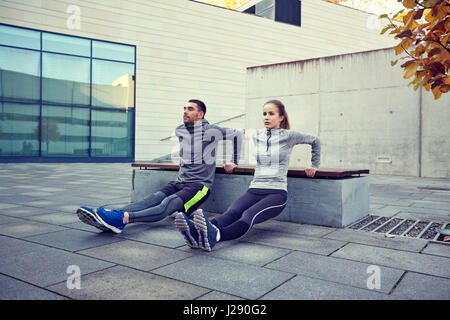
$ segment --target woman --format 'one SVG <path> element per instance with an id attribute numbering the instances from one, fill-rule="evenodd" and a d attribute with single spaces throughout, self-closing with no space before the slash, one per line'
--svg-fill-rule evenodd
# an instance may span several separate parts
<path id="1" fill-rule="evenodd" d="M 254 177 L 246 193 L 236 200 L 232 204 L 224 213 L 209 221 L 201 209 L 196 210 L 193 214 L 193 220 L 188 219 L 184 213 L 177 213 L 174 224 L 184 237 L 187 244 L 192 248 L 201 248 L 210 252 L 218 241 L 225 241 L 239 238 L 246 234 L 254 225 L 275 217 L 280 214 L 286 205 L 287 197 L 287 176 L 290 155 L 293 147 L 298 144 L 310 144 L 312 148 L 312 167 L 306 168 L 305 172 L 308 177 L 314 177 L 320 162 L 320 140 L 315 136 L 290 130 L 289 120 L 283 103 L 277 100 L 272 100 L 265 103 L 263 107 L 263 121 L 266 129 L 258 130 L 252 137 L 252 141 L 256 150 L 256 165 Z"/>

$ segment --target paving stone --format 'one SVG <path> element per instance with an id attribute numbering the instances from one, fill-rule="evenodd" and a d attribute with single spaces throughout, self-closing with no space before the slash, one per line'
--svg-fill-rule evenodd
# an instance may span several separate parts
<path id="1" fill-rule="evenodd" d="M 7 203 L 0 203 L 0 210 L 4 211 L 5 210 L 15 208 L 19 206 L 17 204 Z"/>
<path id="2" fill-rule="evenodd" d="M 55 213 L 38 215 L 36 216 L 32 216 L 27 219 L 31 220 L 46 223 L 52 224 L 61 225 L 72 223 L 80 221 L 77 215 L 73 214 L 57 212 Z"/>
<path id="3" fill-rule="evenodd" d="M 63 230 L 67 229 L 67 228 L 59 226 L 42 223 L 29 221 L 22 221 L 24 222 L 13 224 L 8 224 L 0 225 L 0 234 L 16 237 L 20 238 L 34 235 L 41 234 Z"/>
<path id="4" fill-rule="evenodd" d="M 262 266 L 289 253 L 292 250 L 278 248 L 250 243 L 230 241 L 228 246 L 221 248 L 214 247 L 214 250 L 208 254 L 211 256 L 244 263 L 253 265 Z"/>
<path id="5" fill-rule="evenodd" d="M 211 291 L 211 292 L 198 298 L 197 300 L 244 300 L 244 299 L 239 297 L 216 291 Z"/>
<path id="6" fill-rule="evenodd" d="M 411 207 L 397 207 L 400 209 L 399 212 L 410 212 L 417 213 L 434 215 L 441 216 L 448 216 L 446 215 L 450 214 L 450 210 L 441 210 L 437 209 L 425 208 L 414 207 L 410 206 Z"/>
<path id="7" fill-rule="evenodd" d="M 55 232 L 46 234 L 27 237 L 24 239 L 37 243 L 53 247 L 70 251 L 76 251 L 118 242 L 124 240 L 113 236 L 111 233 L 106 233 L 99 230 L 95 233 L 78 230 L 72 230 L 67 230 Z"/>
<path id="8" fill-rule="evenodd" d="M 450 244 L 445 243 L 441 243 L 431 242 L 429 243 L 428 243 L 424 250 L 421 252 L 424 254 L 429 254 L 442 256 L 450 258 Z"/>
<path id="9" fill-rule="evenodd" d="M 299 275 L 288 281 L 279 287 L 262 297 L 263 300 L 389 300 L 393 299 L 389 295 L 372 290 L 353 287 L 318 279 L 315 279 Z"/>
<path id="10" fill-rule="evenodd" d="M 277 232 L 289 233 L 320 237 L 325 235 L 337 229 L 329 227 L 322 226 L 318 226 L 305 224 L 295 223 L 274 220 L 270 220 L 259 224 L 254 225 L 253 228 L 257 229 L 270 231 Z"/>
<path id="11" fill-rule="evenodd" d="M 73 229 L 81 230 L 90 232 L 95 233 L 97 233 L 102 230 L 100 230 L 95 227 L 92 226 L 83 222 L 79 221 L 80 222 L 77 222 L 66 224 L 63 226 L 65 227 Z M 113 234 L 112 230 L 111 232 L 108 231 L 104 233 L 106 233 L 111 235 Z"/>
<path id="12" fill-rule="evenodd" d="M 186 283 L 163 277 L 157 275 L 120 266 L 111 268 L 81 277 L 80 284 L 82 289 L 68 289 L 65 283 L 58 284 L 48 288 L 51 290 L 78 300 L 177 300 L 190 300 L 201 296 L 210 291 L 210 290 Z"/>
<path id="13" fill-rule="evenodd" d="M 40 191 L 26 191 L 28 192 L 23 192 L 20 194 L 27 196 L 43 198 L 45 197 L 49 197 L 53 196 L 53 193 Z"/>
<path id="14" fill-rule="evenodd" d="M 0 257 L 7 257 L 5 256 L 11 257 L 24 254 L 42 249 L 44 246 L 26 241 L 5 236 L 0 235 Z"/>
<path id="15" fill-rule="evenodd" d="M 23 219 L 17 218 L 12 217 L 0 214 L 0 225 L 9 224 L 7 225 L 12 224 L 23 223 L 24 221 Z"/>
<path id="16" fill-rule="evenodd" d="M 389 267 L 417 272 L 432 275 L 450 278 L 450 268 L 448 267 L 450 263 L 450 258 L 430 255 L 383 248 L 351 243 L 331 255 L 331 256 L 364 262 L 376 265 Z"/>
<path id="17" fill-rule="evenodd" d="M 430 208 L 434 209 L 445 210 L 449 212 L 450 214 L 450 203 L 446 202 L 430 201 L 425 201 L 421 200 L 423 201 L 415 201 L 412 207 L 425 208 Z"/>
<path id="18" fill-rule="evenodd" d="M 0 274 L 0 300 L 64 300 L 65 297 L 41 288 L 35 286 L 22 281 L 17 280 L 13 278 Z"/>
<path id="19" fill-rule="evenodd" d="M 145 271 L 148 271 L 192 256 L 189 253 L 177 250 L 173 250 L 166 248 L 148 244 L 125 240 L 120 242 L 106 245 L 78 252 L 80 254 L 112 262 Z"/>
<path id="20" fill-rule="evenodd" d="M 450 279 L 443 278 L 411 272 L 408 272 L 395 289 L 392 294 L 395 297 L 406 299 L 419 300 L 450 300 Z"/>
<path id="21" fill-rule="evenodd" d="M 412 239 L 404 237 L 399 236 L 394 238 L 389 238 L 385 237 L 383 233 L 370 232 L 359 230 L 343 229 L 339 229 L 323 237 L 325 238 L 339 240 L 355 243 L 366 244 L 374 246 L 378 246 L 387 248 L 403 250 L 408 251 L 418 252 L 424 248 L 428 240 L 420 239 Z"/>
<path id="22" fill-rule="evenodd" d="M 374 215 L 385 216 L 393 216 L 400 212 L 403 207 L 390 206 L 386 206 L 379 209 L 372 210 L 372 214 Z"/>
<path id="23" fill-rule="evenodd" d="M 40 245 L 35 245 L 32 252 L 25 252 L 21 254 L 2 254 L 2 258 L 0 261 L 0 273 L 7 275 L 38 286 L 44 287 L 67 280 L 70 274 L 67 273 L 67 268 L 72 265 L 79 266 L 82 275 L 107 268 L 113 266 L 114 264 L 106 262 L 58 249 L 51 248 Z M 14 252 L 13 247 L 7 252 Z"/>
<path id="24" fill-rule="evenodd" d="M 370 264 L 314 254 L 301 252 L 293 252 L 265 266 L 267 268 L 298 274 L 310 277 L 339 283 L 361 288 L 367 289 L 367 281 L 372 273 L 368 268 Z M 380 267 L 380 289 L 376 289 L 376 291 L 387 293 L 391 290 L 404 273 L 404 270 L 395 269 L 386 267 Z"/>
<path id="25" fill-rule="evenodd" d="M 11 193 L 8 195 L 2 193 L 0 197 L 0 202 L 6 204 L 11 204 L 16 206 L 17 207 L 25 204 L 28 202 L 41 200 L 40 198 L 23 195 L 19 194 L 15 194 Z"/>
<path id="26" fill-rule="evenodd" d="M 39 215 L 44 214 L 57 213 L 58 211 L 46 208 L 40 208 L 25 206 L 19 206 L 15 207 L 10 210 L 1 210 L 1 214 L 13 217 L 26 217 Z"/>
<path id="27" fill-rule="evenodd" d="M 129 234 L 124 232 L 119 236 L 128 239 L 135 240 L 151 244 L 158 245 L 171 248 L 176 248 L 185 245 L 184 239 L 174 226 L 170 227 L 152 227 L 149 223 L 149 226 L 147 230 Z"/>
<path id="28" fill-rule="evenodd" d="M 385 206 L 400 207 L 408 207 L 414 203 L 414 199 L 409 199 L 389 198 L 383 198 L 375 196 L 370 196 L 370 203 L 377 204 L 381 204 Z M 393 209 L 395 213 L 395 208 L 390 208 L 388 212 L 389 214 Z"/>
<path id="29" fill-rule="evenodd" d="M 178 262 L 152 271 L 154 273 L 219 291 L 248 299 L 256 299 L 292 277 L 292 274 L 231 261 L 205 256 L 194 256 Z"/>
<path id="30" fill-rule="evenodd" d="M 52 187 L 39 187 L 39 189 L 40 191 L 53 193 L 58 192 L 66 192 L 70 191 L 68 189 Z"/>
<path id="31" fill-rule="evenodd" d="M 437 194 L 433 193 L 433 194 L 428 195 L 422 199 L 424 200 L 435 201 L 450 202 L 450 198 L 448 195 L 448 193 Z"/>
<path id="32" fill-rule="evenodd" d="M 241 239 L 244 241 L 267 245 L 276 247 L 299 250 L 301 251 L 328 255 L 346 243 L 346 241 L 341 241 L 305 236 L 301 235 L 259 230 L 253 230 L 245 237 Z"/>

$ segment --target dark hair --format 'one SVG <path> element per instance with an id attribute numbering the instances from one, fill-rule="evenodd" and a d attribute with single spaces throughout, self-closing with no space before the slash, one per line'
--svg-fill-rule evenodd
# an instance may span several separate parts
<path id="1" fill-rule="evenodd" d="M 206 113 L 206 107 L 205 103 L 200 100 L 195 99 L 191 99 L 187 102 L 189 102 L 197 104 L 197 105 L 204 114 L 203 117 L 203 119 Z"/>
<path id="2" fill-rule="evenodd" d="M 281 101 L 277 100 L 270 100 L 265 103 L 264 106 L 270 103 L 276 105 L 278 109 L 279 115 L 284 117 L 283 121 L 280 123 L 280 127 L 287 130 L 290 130 L 290 125 L 287 112 L 286 112 L 284 104 Z"/>

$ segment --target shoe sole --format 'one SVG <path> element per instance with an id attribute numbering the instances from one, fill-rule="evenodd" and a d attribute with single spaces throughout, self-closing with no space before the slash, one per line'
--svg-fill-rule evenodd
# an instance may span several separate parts
<path id="1" fill-rule="evenodd" d="M 209 243 L 208 239 L 208 235 L 206 221 L 202 213 L 195 213 L 194 216 L 193 221 L 199 235 L 199 244 L 202 249 L 206 251 L 211 252 L 212 250 Z"/>
<path id="2" fill-rule="evenodd" d="M 82 208 L 79 208 L 76 212 L 80 221 L 81 221 L 87 224 L 95 227 L 105 232 L 110 232 L 111 230 L 103 225 L 97 218 L 94 214 Z"/>
<path id="3" fill-rule="evenodd" d="M 185 240 L 185 243 L 190 247 L 194 249 L 199 248 L 199 246 L 197 242 L 192 235 L 190 231 L 190 228 L 187 222 L 184 217 L 182 213 L 177 213 L 175 217 L 175 225 L 178 230 L 183 236 Z"/>

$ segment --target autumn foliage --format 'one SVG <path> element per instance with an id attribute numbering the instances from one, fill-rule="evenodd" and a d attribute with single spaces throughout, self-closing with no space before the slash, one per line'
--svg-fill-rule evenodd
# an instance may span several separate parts
<path id="1" fill-rule="evenodd" d="M 246 3 L 249 0 L 199 0 L 202 2 L 214 5 L 232 9 L 235 9 L 240 6 Z"/>
<path id="2" fill-rule="evenodd" d="M 427 91 L 431 90 L 436 100 L 444 93 L 450 92 L 450 77 L 449 73 L 450 63 L 450 51 L 449 47 L 450 25 L 450 0 L 396 0 L 403 3 L 404 8 L 392 17 L 384 14 L 379 18 L 388 19 L 390 23 L 380 32 L 383 34 L 390 30 L 389 34 L 393 35 L 400 42 L 393 48 L 396 55 L 404 55 L 390 64 L 394 65 L 400 60 L 406 60 L 401 66 L 404 70 L 404 79 L 413 78 L 409 85 L 413 85 L 415 91 L 422 85 Z"/>

